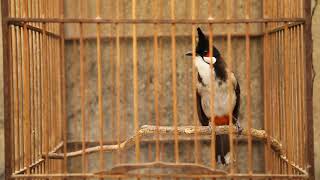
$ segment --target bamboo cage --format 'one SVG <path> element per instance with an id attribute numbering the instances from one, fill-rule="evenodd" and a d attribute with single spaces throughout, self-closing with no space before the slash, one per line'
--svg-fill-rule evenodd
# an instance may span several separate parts
<path id="1" fill-rule="evenodd" d="M 2 17 L 4 56 L 5 140 L 5 175 L 6 179 L 158 179 L 314 179 L 312 121 L 312 57 L 310 0 L 119 0 L 2 0 Z M 187 50 L 195 51 L 197 26 L 202 28 L 211 41 L 221 52 L 228 65 L 240 82 L 241 98 L 240 122 L 244 129 L 241 135 L 237 136 L 234 125 L 205 127 L 198 122 L 195 100 L 196 84 L 196 70 L 191 60 L 183 55 Z M 232 161 L 227 167 L 215 163 L 215 134 L 229 134 Z"/>

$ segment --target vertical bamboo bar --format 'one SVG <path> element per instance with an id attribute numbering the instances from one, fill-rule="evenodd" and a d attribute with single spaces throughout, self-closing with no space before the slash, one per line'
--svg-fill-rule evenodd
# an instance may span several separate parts
<path id="1" fill-rule="evenodd" d="M 246 35 L 245 39 L 246 43 L 246 89 L 247 93 L 246 98 L 246 113 L 247 117 L 246 117 L 248 125 L 247 123 L 247 126 L 248 130 L 251 130 L 252 126 L 251 109 L 251 87 L 250 64 L 251 59 L 250 58 L 250 35 L 249 37 L 250 31 L 250 24 L 248 23 L 246 23 Z M 252 136 L 250 132 L 248 135 L 248 173 L 251 174 L 253 173 L 253 159 L 252 155 L 253 151 L 252 146 Z M 248 0 L 246 0 L 246 19 L 250 19 L 250 1 Z"/>
<path id="2" fill-rule="evenodd" d="M 147 116 L 148 124 L 152 124 L 152 113 L 151 96 L 151 87 L 150 89 L 151 72 L 150 72 L 152 67 L 151 66 L 150 49 L 150 41 L 151 40 L 147 39 L 146 44 L 146 66 L 147 70 L 146 75 L 147 79 L 146 86 L 146 100 L 148 108 L 148 112 Z M 148 161 L 152 161 L 152 145 L 150 142 L 148 145 Z"/>
<path id="3" fill-rule="evenodd" d="M 263 90 L 264 96 L 264 127 L 267 133 L 269 133 L 268 120 L 270 119 L 269 116 L 268 99 L 269 85 L 268 74 L 269 70 L 268 68 L 269 54 L 270 56 L 269 49 L 270 45 L 269 44 L 269 34 L 267 33 L 269 25 L 267 21 L 264 25 L 264 47 L 263 52 L 264 50 L 263 62 L 264 82 L 263 86 L 264 92 Z M 265 149 L 264 157 L 265 159 L 265 172 L 269 174 L 271 173 L 270 169 L 270 165 L 271 163 L 269 160 L 269 156 L 270 156 L 269 152 L 271 151 L 270 144 L 270 138 L 268 138 L 264 149 Z M 269 16 L 269 7 L 270 1 L 266 0 L 264 0 L 263 3 L 264 18 L 268 18 Z"/>
<path id="4" fill-rule="evenodd" d="M 290 71 L 289 67 L 290 59 L 289 55 L 290 55 L 288 51 L 290 50 L 289 43 L 289 39 L 288 39 L 290 35 L 289 33 L 288 23 L 285 24 L 284 35 L 284 57 L 285 63 L 284 62 L 285 83 L 285 91 L 287 95 L 285 97 L 285 119 L 287 128 L 286 135 L 286 139 L 287 143 L 286 144 L 287 156 L 289 163 L 291 160 L 291 139 L 290 135 L 291 125 L 292 118 L 291 113 L 289 108 L 291 104 L 290 97 L 290 81 L 289 83 L 290 77 L 289 71 Z M 292 168 L 290 167 L 288 167 L 288 174 L 292 174 Z M 289 13 L 287 9 L 285 9 L 285 17 L 288 17 Z M 288 0 L 285 0 L 285 5 L 288 6 Z"/>
<path id="5" fill-rule="evenodd" d="M 38 136 L 37 143 L 38 150 L 37 153 L 37 160 L 41 159 L 42 157 L 42 132 L 41 128 L 42 122 L 41 124 L 42 118 L 42 109 L 41 100 L 42 96 L 41 87 L 41 77 L 42 79 L 41 72 L 41 46 L 40 37 L 41 33 L 39 32 L 37 32 L 36 37 L 36 45 L 37 63 L 37 68 L 38 74 L 37 78 L 38 82 L 37 81 L 38 89 L 37 87 L 38 95 L 38 101 L 37 99 L 38 107 L 38 117 L 37 134 L 37 138 Z M 41 173 L 41 164 L 38 168 L 38 173 Z M 39 17 L 38 14 L 39 10 L 37 13 L 37 17 Z M 37 25 L 39 27 L 40 27 L 38 23 Z"/>
<path id="6" fill-rule="evenodd" d="M 301 69 L 302 69 L 301 62 L 303 61 L 301 49 L 302 49 L 301 33 L 301 25 L 298 25 L 297 36 L 298 37 L 297 44 L 298 44 L 297 51 L 297 58 L 298 56 L 297 62 L 298 60 L 297 64 L 298 72 L 297 70 L 298 79 L 297 77 L 298 83 L 298 101 L 299 117 L 298 125 L 299 129 L 298 143 L 299 149 L 299 158 L 298 162 L 299 166 L 303 167 L 303 147 L 304 147 L 302 143 L 303 141 L 303 129 L 302 131 L 303 125 L 303 111 L 302 107 L 303 101 L 303 96 L 302 91 L 303 85 L 301 81 L 302 79 L 302 73 L 303 73 Z"/>
<path id="7" fill-rule="evenodd" d="M 8 1 L 1 1 L 1 13 L 3 40 L 2 39 L 3 47 L 3 64 L 4 70 L 3 68 L 3 73 L 8 75 L 4 76 L 3 82 L 4 87 L 4 117 L 5 135 L 4 133 L 5 141 L 5 145 L 6 143 L 5 150 L 6 155 L 5 158 L 5 173 L 4 175 L 6 179 L 10 178 L 13 171 L 12 166 L 12 155 L 11 153 L 14 148 L 12 145 L 12 136 L 12 120 L 13 122 L 11 107 L 12 109 L 13 103 L 10 98 L 12 95 L 12 88 L 10 85 L 8 86 L 4 86 L 10 84 L 12 80 L 12 66 L 10 46 L 11 46 L 10 41 L 12 40 L 10 37 L 9 26 L 5 18 L 7 18 L 9 14 L 8 9 L 8 5 L 9 7 Z"/>
<path id="8" fill-rule="evenodd" d="M 67 149 L 67 141 L 68 141 L 67 137 L 68 131 L 67 133 L 68 126 L 66 101 L 66 96 L 67 92 L 66 87 L 66 72 L 65 65 L 66 67 L 65 60 L 65 53 L 64 48 L 65 50 L 64 37 L 64 23 L 62 23 L 58 26 L 60 26 L 60 46 L 61 72 L 62 72 L 61 77 L 61 84 L 62 98 L 61 96 L 62 102 L 62 113 L 61 111 L 62 120 L 61 118 L 62 124 L 62 132 L 61 132 L 63 144 L 63 153 L 64 155 L 62 167 L 63 173 L 67 173 L 68 171 L 67 158 L 66 154 L 68 150 Z M 59 5 L 60 11 L 60 18 L 64 18 L 64 0 L 60 0 L 60 7 Z"/>
<path id="9" fill-rule="evenodd" d="M 127 66 L 122 66 L 123 69 L 122 70 L 123 73 L 122 78 L 120 78 L 123 83 L 122 90 L 122 104 L 121 108 L 123 109 L 121 120 L 121 122 L 127 122 L 128 120 L 128 116 L 127 118 L 128 113 L 127 109 L 128 99 L 128 87 L 127 83 L 128 75 L 128 70 Z M 121 125 L 120 134 L 120 139 L 126 139 L 128 134 L 127 130 L 128 126 L 126 123 L 122 123 Z M 121 15 L 124 19 L 125 15 L 126 1 L 123 0 L 121 4 Z M 121 156 L 120 158 L 121 162 L 127 162 L 127 151 L 125 150 L 121 152 Z M 124 53 L 125 52 L 127 51 L 126 48 L 127 43 L 122 43 L 120 47 Z M 122 64 L 127 64 L 128 62 L 128 58 L 122 56 L 123 60 Z M 125 33 L 126 25 L 124 25 L 121 29 L 120 33 L 123 34 Z"/>
<path id="10" fill-rule="evenodd" d="M 211 124 L 211 128 L 213 129 L 211 135 L 211 142 L 210 146 L 211 150 L 211 165 L 214 170 L 216 167 L 216 153 L 215 149 L 216 145 L 216 136 L 215 129 L 216 127 L 214 119 L 215 119 L 214 105 L 215 87 L 215 78 L 213 75 L 213 73 L 211 73 L 210 76 L 210 89 L 211 87 L 210 94 L 211 92 L 210 99 L 210 108 L 211 120 L 210 118 Z M 210 24 L 208 25 L 209 29 L 209 50 L 210 64 L 211 72 L 214 72 L 212 59 L 213 55 L 212 49 L 213 45 L 213 39 L 212 24 Z M 212 3 L 207 2 L 210 4 L 209 7 L 211 7 L 211 4 Z M 210 12 L 209 17 L 211 17 L 211 13 Z"/>
<path id="11" fill-rule="evenodd" d="M 14 48 L 14 42 L 13 42 L 15 38 L 14 35 L 14 26 L 11 26 L 7 24 L 6 26 L 2 26 L 2 28 L 7 28 L 7 29 L 8 45 L 7 50 L 10 54 L 9 58 L 11 62 L 10 63 L 10 70 L 8 71 L 10 79 L 10 85 L 9 83 L 10 89 L 10 109 L 10 115 L 11 113 L 9 124 L 10 122 L 10 129 L 8 133 L 10 136 L 8 140 L 7 141 L 11 142 L 11 151 L 6 151 L 7 155 L 8 153 L 10 157 L 10 168 L 13 173 L 15 170 L 15 121 L 15 110 L 14 103 L 15 105 L 14 91 L 15 91 L 14 87 L 15 63 L 12 62 L 15 61 L 14 53 L 15 55 Z M 11 14 L 10 10 L 9 10 L 8 11 L 8 16 L 12 15 Z M 9 2 L 7 8 L 9 9 L 11 2 Z"/>
<path id="12" fill-rule="evenodd" d="M 47 73 L 48 69 L 48 64 L 47 53 L 48 55 L 47 46 L 47 40 L 46 33 L 47 27 L 46 23 L 42 23 L 42 58 L 41 56 L 42 62 L 42 66 L 43 86 L 43 100 L 42 104 L 44 112 L 43 113 L 43 117 L 44 141 L 45 161 L 44 173 L 48 173 L 49 165 L 49 160 L 48 156 L 49 148 L 49 137 L 48 112 L 48 100 L 49 102 L 48 95 L 48 77 Z M 44 16 L 44 13 L 41 15 Z"/>
<path id="13" fill-rule="evenodd" d="M 28 45 L 29 39 L 27 26 L 26 22 L 23 26 L 23 48 L 24 46 L 23 53 L 23 57 L 24 61 L 23 66 L 23 90 L 24 94 L 23 103 L 24 108 L 23 109 L 24 117 L 23 115 L 24 124 L 23 128 L 24 130 L 24 146 L 25 144 L 24 150 L 25 154 L 24 165 L 27 169 L 27 174 L 30 174 L 30 170 L 29 166 L 31 162 L 31 135 L 30 137 L 31 131 L 31 127 L 30 110 L 31 112 L 30 105 L 30 74 L 29 53 L 29 43 Z M 27 4 L 28 4 L 27 0 L 25 0 L 23 4 L 23 17 L 27 17 L 28 13 L 28 11 Z"/>
<path id="14" fill-rule="evenodd" d="M 235 156 L 233 139 L 232 126 L 233 126 L 232 121 L 232 113 L 231 102 L 231 98 L 229 98 L 228 106 L 229 108 L 229 127 L 228 134 L 229 132 L 230 151 L 230 160 L 231 158 L 230 167 L 230 174 L 234 174 L 235 173 L 234 164 L 234 156 Z M 227 63 L 230 71 L 232 71 L 232 54 L 231 50 L 232 48 L 231 29 L 230 24 L 228 24 L 227 29 Z M 227 3 L 227 19 L 229 19 L 231 18 L 232 6 L 231 0 L 228 0 Z M 228 93 L 231 94 L 232 90 L 232 86 L 231 81 L 228 81 Z"/>
<path id="15" fill-rule="evenodd" d="M 15 27 L 17 40 L 16 44 L 17 54 L 17 80 L 18 78 L 17 85 L 17 96 L 18 100 L 17 105 L 16 104 L 18 110 L 17 119 L 16 135 L 17 137 L 17 150 L 18 148 L 17 156 L 18 164 L 17 168 L 19 169 L 23 167 L 23 166 L 21 163 L 22 157 L 22 153 L 20 152 L 23 152 L 21 142 L 21 134 L 22 130 L 21 129 L 22 125 L 21 121 L 22 117 L 22 103 L 23 103 L 22 99 L 22 95 L 21 91 L 22 87 L 22 74 L 22 59 L 21 46 L 22 42 L 21 29 L 20 27 Z"/>
<path id="16" fill-rule="evenodd" d="M 38 83 L 39 79 L 38 64 L 39 64 L 38 61 L 37 54 L 38 56 L 37 49 L 38 44 L 37 39 L 37 34 L 39 33 L 34 31 L 33 39 L 34 45 L 34 51 L 33 49 L 34 55 L 34 67 L 35 75 L 34 73 L 35 83 L 35 101 L 34 99 L 35 105 L 35 117 L 34 132 L 35 136 L 34 141 L 34 145 L 35 149 L 34 150 L 34 154 L 35 162 L 37 162 L 39 158 L 38 153 L 39 148 L 38 147 L 38 140 L 39 136 L 38 132 L 39 116 L 39 110 L 40 110 L 38 102 L 39 96 Z M 38 167 L 35 168 L 35 173 L 38 173 Z"/>
<path id="17" fill-rule="evenodd" d="M 133 86 L 134 110 L 134 124 L 135 134 L 137 134 L 139 130 L 139 123 L 138 100 L 138 68 L 137 49 L 137 43 L 136 26 L 134 23 L 132 26 L 132 38 L 133 56 Z M 140 139 L 138 136 L 136 139 L 135 146 L 136 158 L 136 162 L 139 163 L 140 161 Z M 132 0 L 132 19 L 136 19 L 136 0 Z M 150 119 L 152 118 L 150 117 L 149 117 Z"/>
<path id="18" fill-rule="evenodd" d="M 29 43 L 29 47 L 30 47 L 29 51 L 30 67 L 30 85 L 31 83 L 30 92 L 30 100 L 31 100 L 30 104 L 30 108 L 31 112 L 30 111 L 31 129 L 31 163 L 32 165 L 35 161 L 35 132 L 34 134 L 35 128 L 35 112 L 36 108 L 35 103 L 35 74 L 34 63 L 35 65 L 34 58 L 34 33 L 31 29 L 28 33 L 30 38 Z"/>
<path id="19" fill-rule="evenodd" d="M 305 131 L 304 126 L 305 115 L 304 117 L 305 110 L 303 109 L 304 105 L 304 86 L 303 77 L 305 76 L 304 71 L 304 53 L 303 40 L 304 42 L 302 30 L 304 25 L 298 25 L 297 29 L 298 45 L 297 49 L 298 53 L 297 61 L 298 71 L 297 69 L 298 79 L 297 81 L 298 85 L 298 103 L 299 101 L 298 108 L 300 112 L 299 115 L 298 127 L 299 125 L 299 138 L 298 136 L 299 147 L 298 147 L 300 152 L 299 155 L 298 163 L 302 168 L 306 167 L 304 165 L 305 158 L 304 153 L 305 143 L 304 135 Z"/>
<path id="20" fill-rule="evenodd" d="M 120 29 L 119 24 L 115 24 L 116 26 L 116 110 L 116 135 L 118 147 L 120 147 L 120 125 L 121 111 L 121 106 L 120 101 L 121 97 L 120 86 L 121 65 L 120 48 Z M 121 0 L 117 0 L 116 3 L 116 19 L 120 19 L 120 5 L 119 1 Z M 120 148 L 119 149 L 117 152 L 117 163 L 120 163 Z"/>
<path id="21" fill-rule="evenodd" d="M 154 105 L 155 111 L 156 131 L 156 161 L 159 161 L 160 159 L 160 141 L 159 126 L 160 122 L 159 115 L 160 117 L 159 110 L 159 81 L 158 54 L 158 24 L 156 23 L 155 22 L 153 26 L 154 32 L 153 31 L 154 49 L 154 61 L 153 65 L 154 71 Z M 158 5 L 159 1 L 157 0 L 153 2 L 153 5 L 154 19 L 157 19 L 159 10 L 158 9 Z"/>
<path id="22" fill-rule="evenodd" d="M 199 145 L 198 124 L 197 113 L 196 94 L 196 76 L 197 76 L 195 67 L 195 63 L 193 61 L 192 66 L 192 88 L 193 106 L 193 122 L 195 126 L 194 142 L 194 146 L 195 162 L 197 165 L 199 162 L 199 156 L 200 158 L 199 151 Z M 195 61 L 196 49 L 196 36 L 195 38 L 196 31 L 195 26 L 196 25 L 192 24 L 192 60 Z M 192 12 L 191 18 L 194 19 L 196 18 L 195 11 L 195 0 L 192 0 L 191 12 Z"/>
<path id="23" fill-rule="evenodd" d="M 85 151 L 86 147 L 85 140 L 86 142 L 86 115 L 85 110 L 86 96 L 85 98 L 86 93 L 85 88 L 86 90 L 85 83 L 85 68 L 84 51 L 84 47 L 83 28 L 83 23 L 79 23 L 80 37 L 80 83 L 81 103 L 81 108 L 82 134 L 82 172 L 85 173 L 86 171 L 86 155 Z M 83 6 L 83 1 L 81 0 L 80 5 L 80 10 L 82 10 Z"/>
<path id="24" fill-rule="evenodd" d="M 275 112 L 276 114 L 276 118 L 274 119 L 276 128 L 273 136 L 278 139 L 280 140 L 280 136 L 281 118 L 281 114 L 280 109 L 281 107 L 280 102 L 279 100 L 281 96 L 280 91 L 280 70 L 279 66 L 280 62 L 280 47 L 281 45 L 279 39 L 279 33 L 278 31 L 275 35 L 275 46 L 274 46 L 277 52 L 276 55 L 276 59 L 275 66 L 274 66 L 276 74 L 275 93 L 275 98 L 274 100 L 276 103 L 277 104 Z M 279 158 L 280 157 L 275 157 L 277 158 L 275 162 L 274 160 L 274 164 L 276 165 L 276 173 L 279 173 L 279 163 L 277 162 Z"/>
<path id="25" fill-rule="evenodd" d="M 211 73 L 210 75 L 210 87 L 211 89 L 210 102 L 211 126 L 211 127 L 213 130 L 211 134 L 211 142 L 210 146 L 211 156 L 211 166 L 214 170 L 216 167 L 216 153 L 215 149 L 216 143 L 216 136 L 215 129 L 216 127 L 214 119 L 215 119 L 214 108 L 214 104 L 215 86 L 214 87 L 215 78 Z M 209 33 L 209 48 L 210 66 L 212 73 L 213 71 L 213 64 L 212 60 L 213 54 L 212 50 L 213 44 L 213 39 L 212 24 L 210 24 L 208 25 Z M 211 0 L 208 0 L 208 18 L 212 18 L 212 12 L 211 14 L 212 6 Z"/>
<path id="26" fill-rule="evenodd" d="M 104 160 L 102 148 L 103 147 L 103 143 L 104 123 L 103 121 L 104 117 L 103 108 L 103 104 L 102 79 L 102 71 L 101 52 L 101 37 L 100 39 L 101 33 L 101 27 L 100 23 L 97 23 L 96 26 L 96 34 L 97 40 L 96 38 L 97 48 L 97 57 L 98 77 L 98 98 L 99 118 L 99 134 L 100 136 L 99 141 L 100 147 L 99 156 L 100 170 L 102 171 L 104 168 Z M 100 18 L 100 8 L 101 4 L 100 0 L 96 0 L 96 14 L 97 18 Z"/>
<path id="27" fill-rule="evenodd" d="M 55 128 L 53 124 L 53 120 L 54 112 L 53 114 L 54 109 L 53 104 L 54 106 L 53 97 L 53 81 L 52 74 L 53 76 L 52 70 L 53 52 L 52 44 L 52 40 L 50 36 L 47 36 L 48 40 L 47 38 L 48 57 L 47 55 L 48 62 L 47 67 L 48 65 L 48 71 L 47 69 L 48 77 L 48 94 L 49 104 L 48 102 L 49 108 L 48 122 L 49 128 L 48 126 L 49 137 L 49 141 L 48 139 L 49 145 L 49 152 L 52 148 L 54 143 L 53 140 L 55 136 L 54 130 Z M 54 164 L 53 166 L 54 161 L 50 159 L 49 160 L 49 173 L 53 173 L 54 168 Z M 52 24 L 48 27 L 52 28 Z"/>
<path id="28" fill-rule="evenodd" d="M 18 161 L 19 157 L 19 125 L 19 98 L 18 84 L 20 80 L 19 81 L 18 74 L 18 54 L 17 43 L 18 39 L 17 34 L 17 29 L 13 25 L 12 30 L 12 42 L 11 44 L 12 48 L 11 53 L 12 51 L 12 59 L 13 57 L 12 64 L 13 72 L 12 76 L 13 86 L 12 85 L 13 91 L 13 121 L 14 121 L 12 129 L 14 135 L 14 139 L 13 144 L 14 142 L 14 149 L 13 147 L 14 153 L 12 159 L 13 159 L 14 165 L 13 171 L 15 171 L 19 169 L 19 165 Z"/>
<path id="29" fill-rule="evenodd" d="M 281 81 L 279 85 L 280 87 L 281 92 L 280 93 L 281 96 L 279 100 L 280 102 L 280 107 L 281 117 L 280 115 L 281 123 L 279 124 L 280 130 L 280 140 L 284 141 L 284 146 L 286 141 L 285 137 L 285 133 L 286 129 L 283 127 L 287 126 L 285 124 L 285 107 L 284 109 L 285 104 L 285 100 L 284 93 L 285 95 L 284 88 L 284 61 L 284 56 L 285 52 L 284 51 L 283 52 L 285 43 L 284 42 L 284 32 L 283 30 L 279 32 L 279 44 L 278 48 L 280 49 L 280 53 L 279 57 L 280 65 L 281 72 L 280 73 Z M 285 169 L 283 161 L 280 158 L 279 160 L 280 172 L 283 173 L 284 173 Z"/>
<path id="30" fill-rule="evenodd" d="M 277 86 L 275 83 L 276 78 L 275 74 L 277 73 L 275 66 L 275 65 L 277 61 L 277 52 L 275 46 L 276 48 L 278 46 L 277 41 L 277 33 L 271 35 L 271 47 L 275 47 L 273 48 L 271 49 L 271 53 L 272 59 L 271 57 L 269 66 L 270 80 L 269 84 L 270 88 L 270 94 L 269 99 L 270 103 L 269 108 L 270 110 L 277 106 L 275 98 L 276 90 Z M 269 111 L 270 115 L 269 129 L 269 133 L 271 137 L 274 137 L 276 132 L 276 121 L 277 115 L 274 110 L 273 111 Z M 273 162 L 276 161 L 277 157 L 277 155 L 276 153 L 272 151 L 271 153 L 271 157 Z M 272 171 L 272 173 L 277 173 L 277 169 L 275 163 L 274 163 Z M 274 25 L 277 26 L 277 24 Z"/>
<path id="31" fill-rule="evenodd" d="M 172 66 L 172 86 L 173 106 L 173 115 L 174 135 L 174 140 L 175 146 L 174 144 L 175 159 L 176 163 L 178 163 L 180 158 L 179 157 L 179 148 L 178 133 L 177 129 L 178 125 L 177 106 L 177 80 L 176 53 L 176 26 L 175 24 L 171 24 L 171 44 L 172 52 L 171 50 Z M 174 20 L 176 15 L 175 14 L 175 0 L 171 0 L 171 19 Z"/>
<path id="32" fill-rule="evenodd" d="M 290 57 L 291 63 L 291 68 L 290 66 L 291 74 L 291 97 L 292 95 L 291 100 L 292 107 L 291 112 L 293 112 L 292 122 L 291 131 L 291 137 L 295 137 L 293 136 L 297 134 L 296 124 L 297 116 L 296 102 L 295 99 L 297 95 L 295 92 L 298 90 L 295 87 L 295 81 L 297 80 L 295 77 L 296 70 L 295 69 L 295 60 L 296 56 L 294 55 L 295 51 L 295 43 L 296 43 L 294 35 L 295 31 L 295 27 L 292 27 L 290 28 L 291 32 L 290 34 L 291 38 L 291 54 L 290 52 L 291 59 Z M 296 156 L 297 152 L 296 150 L 297 146 L 296 141 L 297 138 L 293 138 L 292 141 L 292 150 L 293 148 L 292 155 L 292 161 L 295 162 L 296 162 Z M 294 8 L 294 4 L 292 2 L 291 4 L 292 8 Z M 295 168 L 293 174 L 297 174 Z M 294 13 L 293 15 L 294 12 L 292 12 L 291 16 L 293 17 Z"/>
<path id="33" fill-rule="evenodd" d="M 59 121 L 57 118 L 57 111 L 56 104 L 57 106 L 56 95 L 56 79 L 55 77 L 56 73 L 56 69 L 55 65 L 56 61 L 56 54 L 55 41 L 53 37 L 49 37 L 50 41 L 50 44 L 49 44 L 51 51 L 50 57 L 50 61 L 51 75 L 50 74 L 51 80 L 51 88 L 50 88 L 52 93 L 51 95 L 52 103 L 51 108 L 52 106 L 51 123 L 52 127 L 51 131 L 52 137 L 50 145 L 51 145 L 50 150 L 55 147 L 56 143 L 57 132 L 57 128 Z M 57 162 L 52 160 L 52 173 L 56 173 L 57 169 Z M 52 28 L 54 29 L 54 24 L 52 24 Z"/>
<path id="34" fill-rule="evenodd" d="M 163 88 L 164 84 L 164 78 L 163 74 L 164 70 L 163 48 L 163 38 L 159 37 L 158 40 L 158 82 L 159 86 L 158 93 L 159 100 L 158 104 L 159 114 L 159 119 L 162 120 L 165 114 L 164 110 L 163 110 L 165 106 L 164 107 L 165 102 L 164 93 L 165 88 Z M 162 161 L 165 157 L 165 155 L 166 155 L 164 151 L 165 143 L 160 141 L 160 159 L 158 160 Z M 157 11 L 159 15 L 158 14 L 158 19 L 162 19 L 163 15 L 162 11 L 163 7 L 161 1 L 158 1 L 159 11 Z M 158 34 L 162 34 L 161 25 L 158 25 Z M 159 121 L 159 126 L 161 126 L 161 121 Z M 163 179 L 161 178 L 159 178 L 159 180 Z"/>
<path id="35" fill-rule="evenodd" d="M 20 84 L 20 102 L 21 100 L 20 107 L 21 111 L 20 112 L 20 130 L 19 128 L 20 134 L 20 167 L 23 168 L 24 168 L 24 161 L 25 157 L 24 148 L 24 135 L 23 137 L 24 131 L 24 118 L 23 99 L 24 99 L 23 92 L 23 87 L 24 89 L 23 82 L 23 71 L 24 59 L 23 54 L 24 50 L 23 45 L 24 47 L 23 39 L 24 39 L 23 35 L 24 31 L 22 26 L 20 29 L 19 27 L 20 44 L 18 45 L 20 45 L 19 49 L 20 49 L 19 53 L 20 57 L 20 66 L 19 64 L 20 70 L 20 76 L 19 78 L 21 83 Z"/>
<path id="36" fill-rule="evenodd" d="M 115 109 L 116 111 L 115 104 L 115 67 L 115 61 L 114 57 L 115 51 L 114 53 L 115 46 L 115 42 L 116 41 L 112 40 L 110 46 L 110 65 L 111 71 L 110 69 L 111 77 L 111 103 L 112 105 L 110 109 L 111 109 L 111 119 L 110 123 L 111 131 L 111 140 L 114 141 L 115 139 L 115 126 L 114 128 L 115 122 Z M 115 157 L 116 157 L 114 152 L 112 152 L 112 163 L 115 164 Z M 111 33 L 110 36 L 113 36 L 114 31 L 113 33 L 112 26 L 110 32 Z"/>

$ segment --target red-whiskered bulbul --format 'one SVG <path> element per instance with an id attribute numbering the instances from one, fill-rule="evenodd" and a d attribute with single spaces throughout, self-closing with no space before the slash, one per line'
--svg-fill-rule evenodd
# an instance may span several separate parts
<path id="1" fill-rule="evenodd" d="M 239 123 L 240 93 L 240 86 L 233 72 L 228 69 L 226 64 L 217 48 L 213 45 L 212 50 L 212 57 L 209 56 L 209 41 L 200 28 L 197 28 L 198 34 L 198 42 L 196 47 L 194 63 L 198 72 L 196 96 L 197 104 L 197 112 L 200 123 L 204 126 L 211 126 L 211 109 L 210 105 L 211 89 L 211 83 L 214 83 L 214 102 L 213 106 L 214 110 L 214 121 L 216 126 L 227 125 L 229 124 L 229 112 L 232 112 L 232 122 L 236 125 L 239 135 L 242 130 Z M 222 135 L 216 135 L 216 158 L 217 162 L 226 165 L 230 163 L 230 156 L 229 137 L 226 133 Z M 232 87 L 232 92 L 228 88 L 228 83 L 231 81 Z M 188 52 L 186 56 L 192 56 L 192 52 Z M 210 73 L 213 77 L 212 82 L 210 77 Z M 213 67 L 210 66 L 211 60 Z"/>

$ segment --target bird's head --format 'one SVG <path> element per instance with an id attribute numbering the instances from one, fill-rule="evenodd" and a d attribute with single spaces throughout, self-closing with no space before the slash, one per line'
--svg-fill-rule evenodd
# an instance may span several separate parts
<path id="1" fill-rule="evenodd" d="M 210 64 L 209 46 L 209 41 L 208 39 L 199 27 L 197 28 L 198 34 L 198 42 L 196 48 L 195 55 L 196 57 L 200 57 L 206 62 Z M 220 56 L 221 56 L 219 51 L 218 50 L 214 45 L 212 48 L 212 61 L 213 65 L 217 60 L 220 60 Z M 192 51 L 190 51 L 186 53 L 186 56 L 192 56 Z"/>

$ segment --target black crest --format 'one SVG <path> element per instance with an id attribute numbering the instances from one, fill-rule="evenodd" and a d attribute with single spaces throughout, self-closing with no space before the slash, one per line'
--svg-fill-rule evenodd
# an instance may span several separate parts
<path id="1" fill-rule="evenodd" d="M 198 34 L 198 43 L 196 49 L 196 53 L 200 55 L 201 56 L 206 56 L 204 55 L 208 54 L 209 50 L 209 41 L 208 39 L 199 27 L 197 28 Z M 213 58 L 214 56 L 217 60 L 220 59 L 220 55 L 221 56 L 219 51 L 218 50 L 214 45 L 213 47 Z"/>

